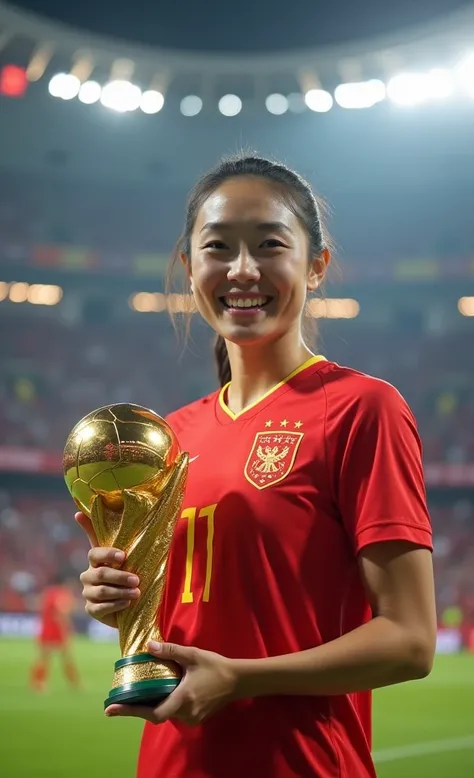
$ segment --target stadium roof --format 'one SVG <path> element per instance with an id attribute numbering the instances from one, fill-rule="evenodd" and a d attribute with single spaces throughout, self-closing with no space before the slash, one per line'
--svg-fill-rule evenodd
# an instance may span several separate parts
<path id="1" fill-rule="evenodd" d="M 118 3 L 114 0 L 67 2 L 63 0 L 17 0 L 13 5 L 34 13 L 103 35 L 176 50 L 227 53 L 257 52 L 276 53 L 304 48 L 311 49 L 349 43 L 392 34 L 417 26 L 424 26 L 442 18 L 444 23 L 447 15 L 473 4 L 468 0 L 401 0 L 396 3 L 384 2 L 377 0 L 338 0 L 317 3 L 311 0 L 241 0 L 237 3 L 224 3 L 220 0 L 206 0 L 200 3 L 192 3 L 187 0 L 176 0 L 172 3 L 160 4 L 145 0 L 137 0 L 133 3 Z"/>

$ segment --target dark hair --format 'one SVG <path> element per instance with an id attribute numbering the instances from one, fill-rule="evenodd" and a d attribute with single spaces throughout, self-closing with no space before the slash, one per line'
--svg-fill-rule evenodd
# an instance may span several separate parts
<path id="1" fill-rule="evenodd" d="M 309 183 L 297 173 L 284 165 L 258 156 L 241 154 L 225 158 L 213 169 L 204 175 L 195 185 L 188 199 L 184 229 L 175 247 L 169 269 L 167 286 L 169 287 L 176 267 L 179 263 L 181 253 L 190 257 L 191 249 L 191 238 L 197 216 L 206 199 L 227 180 L 238 177 L 251 176 L 267 180 L 279 188 L 288 207 L 300 221 L 308 234 L 310 257 L 320 255 L 331 243 L 323 222 L 324 202 L 314 194 Z M 230 362 L 224 338 L 217 334 L 214 347 L 214 352 L 220 384 L 222 387 L 231 380 Z"/>

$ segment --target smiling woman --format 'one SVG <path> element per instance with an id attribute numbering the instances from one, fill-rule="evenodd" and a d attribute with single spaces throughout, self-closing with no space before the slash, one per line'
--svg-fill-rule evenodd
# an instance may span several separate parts
<path id="1" fill-rule="evenodd" d="M 182 266 L 198 311 L 218 336 L 216 351 L 222 388 L 171 414 L 167 420 L 192 460 L 181 513 L 171 545 L 165 592 L 158 619 L 166 644 L 149 643 L 148 651 L 161 659 L 178 662 L 185 674 L 175 691 L 156 708 L 109 705 L 107 716 L 138 716 L 146 720 L 138 766 L 138 778 L 342 778 L 375 778 L 371 753 L 371 689 L 423 677 L 431 671 L 436 635 L 430 526 L 425 497 L 420 443 L 413 414 L 393 386 L 311 353 L 301 330 L 306 298 L 322 281 L 331 255 L 318 203 L 306 182 L 286 167 L 255 156 L 226 159 L 197 184 L 189 201 L 184 230 L 171 267 Z M 139 582 L 124 570 L 110 568 L 116 549 L 94 548 L 90 551 L 90 567 L 82 576 L 88 613 L 111 625 L 119 612 L 140 595 Z M 87 517 L 76 517 L 96 545 Z"/>
<path id="2" fill-rule="evenodd" d="M 308 183 L 298 175 L 284 166 L 256 156 L 236 156 L 227 159 L 199 181 L 190 196 L 184 231 L 177 244 L 168 274 L 169 284 L 181 260 L 186 272 L 187 290 L 193 292 L 197 309 L 217 334 L 215 353 L 221 386 L 231 380 L 228 350 L 242 340 L 259 348 L 261 359 L 265 360 L 261 348 L 268 341 L 278 342 L 280 352 L 285 352 L 287 343 L 294 340 L 295 333 L 300 345 L 298 360 L 303 362 L 311 353 L 303 338 L 304 325 L 303 312 L 308 293 L 316 290 L 323 279 L 330 257 L 331 241 L 323 222 L 324 204 L 312 192 Z M 256 397 L 261 389 L 255 387 Z M 289 365 L 289 373 L 296 365 Z"/>

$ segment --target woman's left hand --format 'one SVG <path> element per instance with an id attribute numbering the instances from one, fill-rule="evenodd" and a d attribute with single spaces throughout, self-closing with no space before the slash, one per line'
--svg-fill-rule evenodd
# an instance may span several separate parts
<path id="1" fill-rule="evenodd" d="M 108 716 L 125 716 L 140 717 L 154 724 L 160 724 L 172 718 L 191 726 L 199 724 L 234 699 L 237 683 L 237 674 L 233 661 L 216 653 L 196 648 L 184 647 L 168 643 L 161 644 L 151 641 L 147 647 L 148 652 L 160 659 L 173 661 L 179 664 L 183 671 L 183 678 L 174 692 L 156 707 L 115 704 L 110 705 L 104 713 Z"/>

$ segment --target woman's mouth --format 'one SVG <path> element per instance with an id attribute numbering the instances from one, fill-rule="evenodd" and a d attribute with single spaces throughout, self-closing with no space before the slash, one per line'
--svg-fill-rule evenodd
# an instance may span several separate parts
<path id="1" fill-rule="evenodd" d="M 238 315 L 255 313 L 261 310 L 271 302 L 273 298 L 267 295 L 254 295 L 250 294 L 245 296 L 223 296 L 219 298 L 220 302 L 227 311 L 232 315 Z"/>

